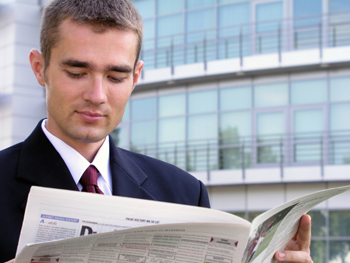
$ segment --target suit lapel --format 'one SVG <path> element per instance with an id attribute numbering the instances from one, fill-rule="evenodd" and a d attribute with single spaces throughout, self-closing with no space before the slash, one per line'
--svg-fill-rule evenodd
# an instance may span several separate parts
<path id="1" fill-rule="evenodd" d="M 17 178 L 26 181 L 31 185 L 72 190 L 78 190 L 78 189 L 67 167 L 59 154 L 46 137 L 41 128 L 41 120 L 32 133 L 23 143 L 18 165 Z"/>
<path id="2" fill-rule="evenodd" d="M 124 154 L 122 150 L 116 147 L 111 137 L 109 135 L 110 141 L 110 162 L 112 174 L 113 195 L 138 198 L 143 199 L 156 200 L 156 198 L 141 186 L 147 180 L 147 176 L 143 170 L 128 156 Z"/>

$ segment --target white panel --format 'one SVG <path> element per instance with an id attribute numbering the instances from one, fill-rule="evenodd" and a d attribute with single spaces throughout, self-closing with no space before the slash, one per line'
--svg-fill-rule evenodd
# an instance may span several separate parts
<path id="1" fill-rule="evenodd" d="M 238 169 L 236 170 L 223 170 L 211 171 L 210 174 L 210 178 L 209 185 L 218 185 L 237 184 L 242 184 L 243 182 L 242 174 L 242 170 Z"/>
<path id="2" fill-rule="evenodd" d="M 328 63 L 345 61 L 349 61 L 350 59 L 350 48 L 349 46 L 345 46 L 345 47 L 332 48 L 328 48 L 323 50 L 323 63 Z"/>
<path id="3" fill-rule="evenodd" d="M 0 128 L 1 126 L 0 133 L 0 139 L 9 138 L 11 137 L 12 131 L 12 119 L 11 117 L 7 117 L 5 118 L 1 118 L 0 121 Z"/>
<path id="4" fill-rule="evenodd" d="M 13 93 L 16 95 L 22 95 L 36 97 L 45 97 L 45 92 L 44 87 L 43 87 L 38 84 L 37 85 L 37 86 L 28 87 L 18 86 L 14 86 L 13 89 Z"/>
<path id="5" fill-rule="evenodd" d="M 15 39 L 15 25 L 13 24 L 9 24 L 1 28 L 0 29 L 0 35 L 3 36 L 7 36 L 5 37 L 0 37 L 0 47 L 4 47 L 14 43 Z"/>
<path id="6" fill-rule="evenodd" d="M 328 207 L 330 210 L 345 209 L 349 210 L 350 208 L 350 201 L 349 203 L 350 197 L 350 191 L 346 191 L 348 192 L 343 193 L 328 200 Z M 337 183 L 329 183 L 328 186 L 330 188 L 343 186 L 348 185 L 350 184 L 350 182 L 341 182 Z"/>
<path id="7" fill-rule="evenodd" d="M 146 83 L 158 82 L 163 81 L 170 81 L 172 78 L 171 73 L 171 69 L 169 68 L 161 68 L 159 69 L 155 69 L 144 71 L 143 76 L 145 77 L 139 79 L 139 84 Z"/>
<path id="8" fill-rule="evenodd" d="M 204 64 L 202 63 L 195 63 L 197 64 L 193 64 L 183 65 L 175 67 L 175 71 L 174 78 L 177 79 L 187 78 L 192 77 L 201 76 L 205 75 L 204 66 Z"/>
<path id="9" fill-rule="evenodd" d="M 299 167 L 288 167 L 284 168 L 284 181 L 287 182 L 291 182 L 310 181 L 315 181 L 322 180 L 321 173 L 321 167 L 319 166 L 304 166 Z"/>
<path id="10" fill-rule="evenodd" d="M 278 68 L 280 64 L 279 65 L 279 61 L 278 54 L 274 53 L 272 54 L 268 54 L 245 57 L 244 58 L 242 70 L 243 68 L 243 71 L 247 71 L 263 69 L 274 68 Z"/>
<path id="11" fill-rule="evenodd" d="M 280 205 L 284 203 L 284 185 L 278 184 L 271 185 L 254 185 L 248 186 L 248 211 L 265 211 L 274 207 Z"/>
<path id="12" fill-rule="evenodd" d="M 336 180 L 350 180 L 350 165 L 333 165 L 331 166 L 325 166 L 324 171 L 324 178 L 327 180 L 333 181 Z"/>
<path id="13" fill-rule="evenodd" d="M 0 68 L 1 74 L 0 87 L 0 91 L 10 90 L 9 89 L 8 87 L 13 85 L 14 73 L 14 67 L 12 66 L 8 66 L 1 69 Z"/>
<path id="14" fill-rule="evenodd" d="M 245 182 L 250 183 L 260 183 L 277 182 L 281 182 L 280 168 L 262 168 L 260 169 L 246 169 L 245 174 Z"/>
<path id="15" fill-rule="evenodd" d="M 214 209 L 232 212 L 239 211 L 245 211 L 245 205 L 246 207 L 245 200 L 245 187 L 243 186 L 228 186 L 226 187 L 211 187 L 209 188 L 211 207 Z"/>
<path id="16" fill-rule="evenodd" d="M 6 138 L 4 139 L 0 139 L 0 150 L 10 147 L 12 144 L 13 146 L 13 140 L 10 138 Z"/>
<path id="17" fill-rule="evenodd" d="M 4 67 L 12 65 L 14 61 L 15 51 L 14 52 L 14 47 L 13 45 L 9 45 L 0 48 L 0 71 Z"/>
<path id="18" fill-rule="evenodd" d="M 17 66 L 18 65 L 22 65 L 28 68 L 30 68 L 29 57 L 30 51 L 34 48 L 38 50 L 39 50 L 39 46 L 35 47 L 32 45 L 28 46 L 24 45 L 20 45 L 18 44 L 13 48 L 15 49 L 14 60 Z"/>
<path id="19" fill-rule="evenodd" d="M 176 86 L 174 87 L 162 87 L 162 88 L 158 90 L 158 94 L 159 96 L 164 95 L 176 94 L 181 93 L 185 93 L 186 91 L 186 87 L 184 86 Z"/>
<path id="20" fill-rule="evenodd" d="M 238 59 L 227 59 L 223 60 L 218 60 L 207 62 L 207 69 L 206 73 L 207 75 L 214 74 L 219 74 L 228 73 L 237 72 L 241 70 L 240 64 L 240 60 Z"/>
<path id="21" fill-rule="evenodd" d="M 281 65 L 284 67 L 297 66 L 304 65 L 317 64 L 321 62 L 320 59 L 320 54 L 318 49 L 309 49 L 311 50 L 307 50 L 288 52 L 282 53 L 282 61 Z"/>

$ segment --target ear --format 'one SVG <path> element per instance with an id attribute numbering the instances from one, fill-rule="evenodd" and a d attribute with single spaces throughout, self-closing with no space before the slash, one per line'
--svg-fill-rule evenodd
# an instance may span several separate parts
<path id="1" fill-rule="evenodd" d="M 135 88 L 135 86 L 136 86 L 141 75 L 141 72 L 144 65 L 144 62 L 142 61 L 138 61 L 135 67 L 133 79 L 133 88 Z"/>
<path id="2" fill-rule="evenodd" d="M 38 82 L 41 86 L 45 87 L 44 68 L 44 60 L 41 53 L 40 54 L 37 50 L 33 49 L 30 53 L 29 58 L 32 70 Z"/>

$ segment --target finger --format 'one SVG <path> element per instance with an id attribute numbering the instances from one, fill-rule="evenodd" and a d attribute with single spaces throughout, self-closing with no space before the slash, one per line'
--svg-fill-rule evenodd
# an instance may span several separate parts
<path id="1" fill-rule="evenodd" d="M 14 263 L 14 260 L 16 259 L 13 259 L 11 260 L 4 263 Z"/>
<path id="2" fill-rule="evenodd" d="M 299 227 L 297 234 L 297 239 L 296 239 L 300 248 L 303 251 L 307 251 L 308 253 L 309 249 L 311 240 L 311 217 L 308 215 L 303 215 L 300 220 Z"/>
<path id="3" fill-rule="evenodd" d="M 309 254 L 309 253 L 302 251 L 277 251 L 275 254 L 275 258 L 280 262 L 287 262 L 306 263 L 313 263 L 313 262 Z"/>

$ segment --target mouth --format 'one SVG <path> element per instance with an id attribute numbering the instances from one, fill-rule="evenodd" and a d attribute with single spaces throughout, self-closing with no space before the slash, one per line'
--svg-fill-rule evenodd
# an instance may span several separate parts
<path id="1" fill-rule="evenodd" d="M 91 123 L 100 121 L 101 120 L 105 117 L 103 114 L 96 112 L 84 111 L 80 111 L 82 112 L 77 112 L 77 113 L 84 121 L 89 122 Z"/>

